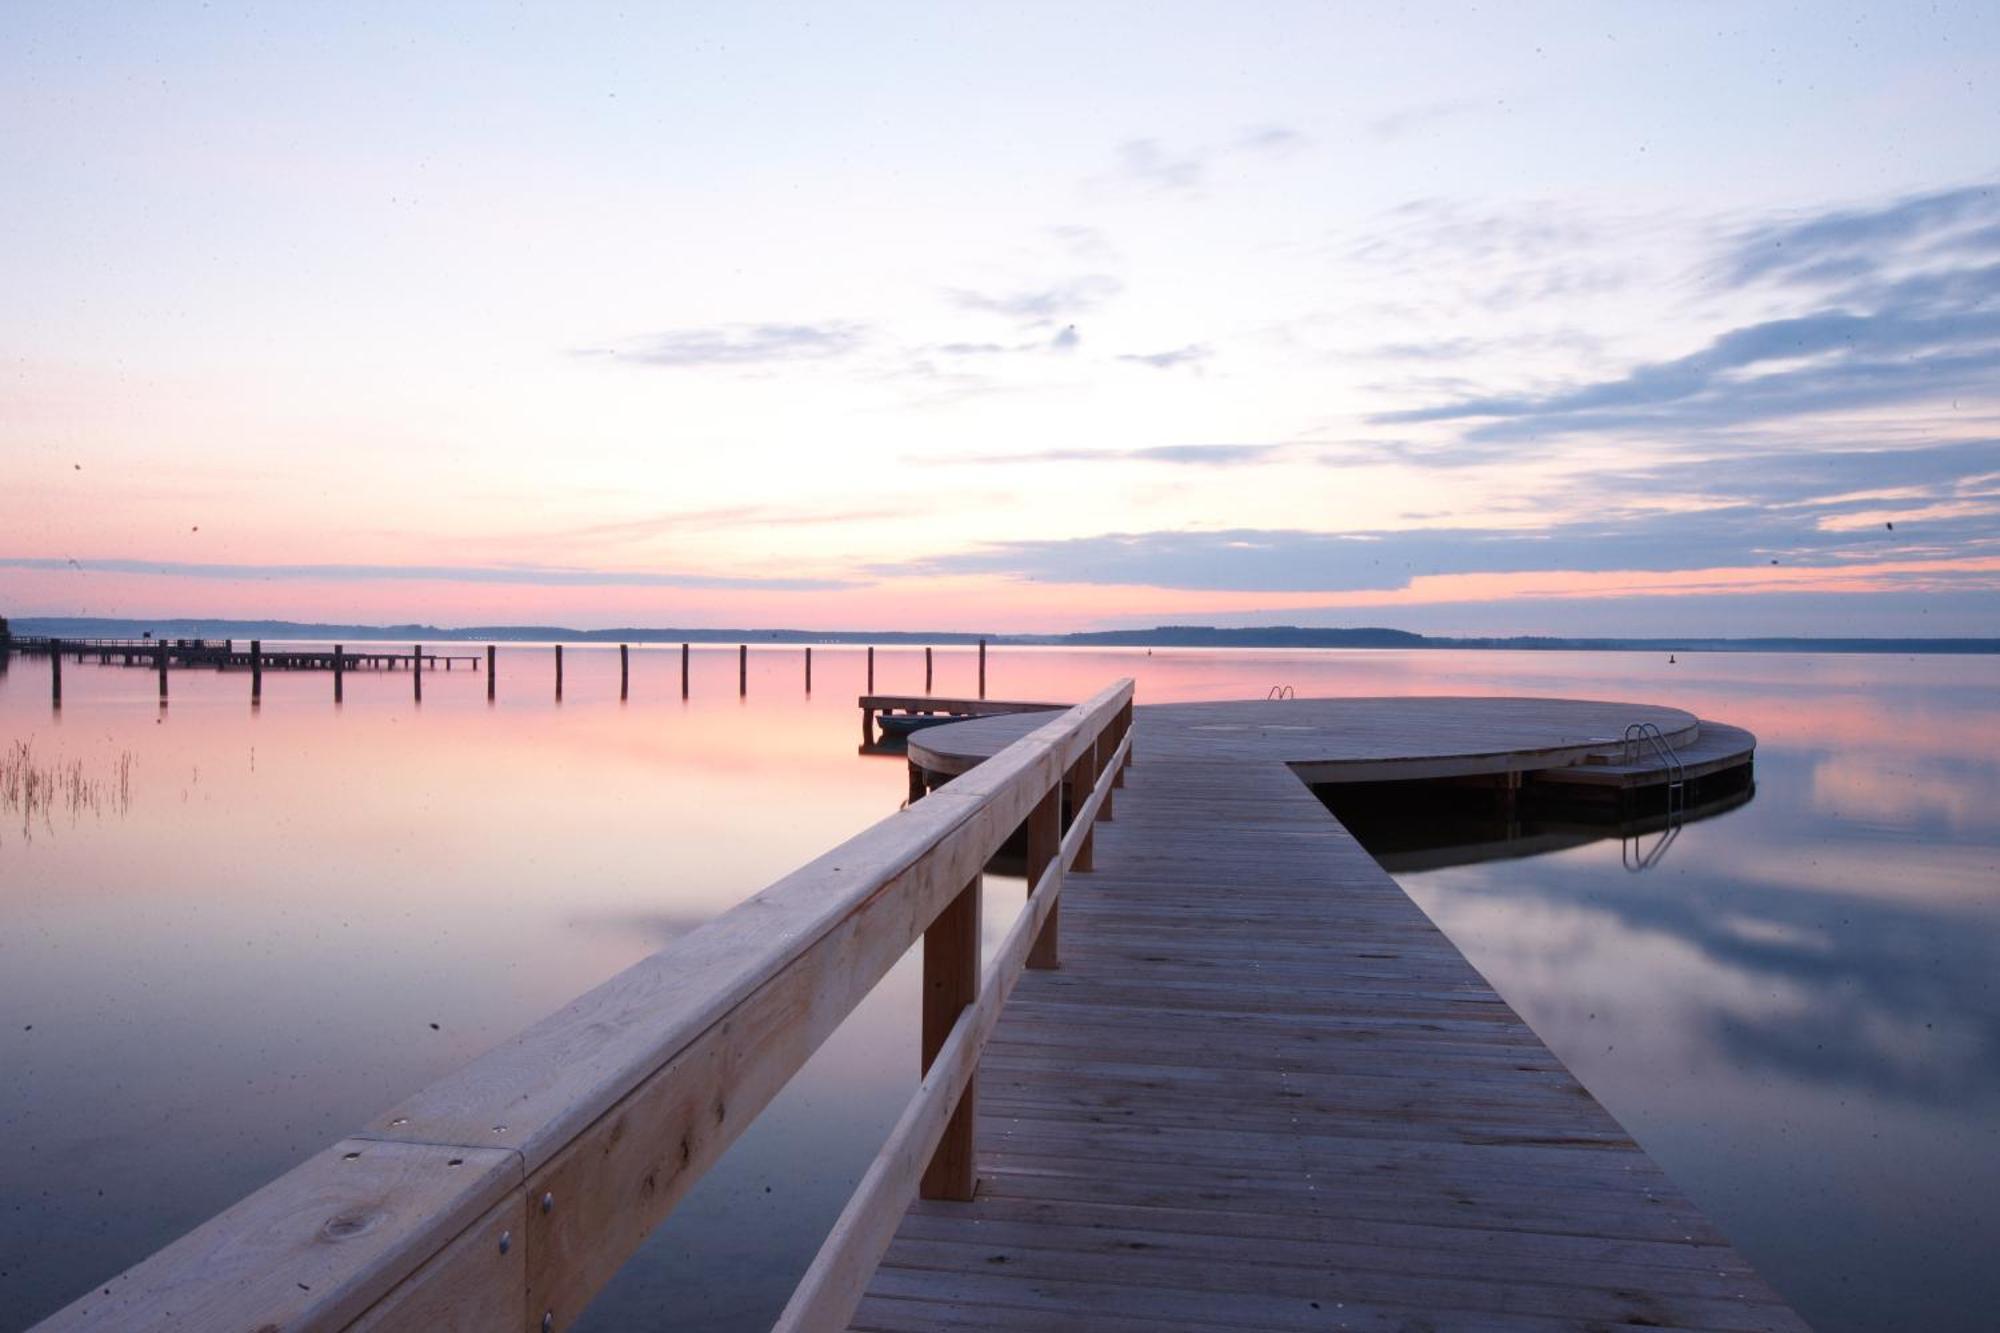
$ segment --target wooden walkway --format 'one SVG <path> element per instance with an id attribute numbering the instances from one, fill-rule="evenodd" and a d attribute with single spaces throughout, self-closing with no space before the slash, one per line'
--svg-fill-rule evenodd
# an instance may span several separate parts
<path id="1" fill-rule="evenodd" d="M 861 1330 L 1456 1329 L 1795 1329 L 1804 1327 L 1283 762 L 1183 757 L 1151 749 L 1141 709 L 1132 764 L 1112 822 L 1097 827 L 1094 872 L 1072 876 L 1063 892 L 1062 968 L 1023 974 L 978 1068 L 977 1195 L 973 1203 L 917 1202 L 910 1208 L 851 1325 Z"/>

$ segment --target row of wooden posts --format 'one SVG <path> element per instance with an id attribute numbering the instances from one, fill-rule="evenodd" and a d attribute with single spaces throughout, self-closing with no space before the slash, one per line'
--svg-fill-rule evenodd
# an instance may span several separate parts
<path id="1" fill-rule="evenodd" d="M 261 704 L 264 654 L 260 640 L 250 641 L 251 702 Z M 51 665 L 52 703 L 59 709 L 62 702 L 62 645 L 55 643 L 48 654 Z M 168 648 L 163 640 L 154 649 L 160 701 L 164 704 L 169 697 Z M 345 646 L 337 643 L 332 652 L 333 695 L 335 703 L 343 702 Z M 630 698 L 630 645 L 619 644 L 620 701 Z M 424 649 L 417 643 L 411 655 L 413 690 L 416 701 L 422 701 Z M 487 699 L 495 700 L 497 687 L 496 644 L 485 646 Z M 683 700 L 690 696 L 690 643 L 680 645 L 680 689 Z M 987 643 L 978 641 L 978 698 L 987 697 Z M 564 671 L 564 646 L 554 644 L 555 694 L 558 701 L 563 697 Z M 738 645 L 739 696 L 748 695 L 748 645 Z M 934 679 L 933 648 L 924 648 L 925 693 L 932 691 Z M 812 688 L 813 650 L 809 644 L 804 649 L 804 687 L 808 694 Z M 875 646 L 866 648 L 868 693 L 875 691 Z"/>

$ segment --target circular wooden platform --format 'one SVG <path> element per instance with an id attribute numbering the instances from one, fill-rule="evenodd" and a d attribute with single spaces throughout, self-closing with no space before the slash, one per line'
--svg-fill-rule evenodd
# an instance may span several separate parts
<path id="1" fill-rule="evenodd" d="M 1629 724 L 1652 722 L 1677 749 L 1695 741 L 1702 725 L 1692 713 L 1655 705 L 1548 698 L 1427 697 L 1419 696 L 1242 701 L 1141 706 L 1134 709 L 1134 752 L 1145 757 L 1288 764 L 1306 781 L 1314 783 L 1453 777 L 1566 767 L 1617 749 Z M 942 775 L 961 773 L 1050 720 L 1045 712 L 980 718 L 924 730 L 909 741 L 910 762 Z"/>

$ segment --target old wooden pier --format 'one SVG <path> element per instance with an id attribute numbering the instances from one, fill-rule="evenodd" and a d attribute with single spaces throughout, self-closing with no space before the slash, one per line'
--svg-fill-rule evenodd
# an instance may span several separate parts
<path id="1" fill-rule="evenodd" d="M 919 733 L 910 749 L 928 794 L 384 1115 L 54 1317 L 47 1328 L 563 1329 L 896 960 L 923 942 L 922 1082 L 778 1321 L 781 1329 L 1638 1329 L 1799 1329 L 1798 1320 L 1302 783 L 1367 774 L 1498 779 L 1620 757 L 1621 728 L 1643 722 L 1692 741 L 1703 724 L 1674 710 L 1542 700 L 1337 701 L 1133 708 L 1129 681 L 1059 713 L 999 714 Z M 983 872 L 1005 842 L 1025 845 L 1028 903 L 981 971 Z"/>

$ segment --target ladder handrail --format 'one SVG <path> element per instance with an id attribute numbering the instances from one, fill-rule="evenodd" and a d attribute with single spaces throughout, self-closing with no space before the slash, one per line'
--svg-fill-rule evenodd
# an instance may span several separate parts
<path id="1" fill-rule="evenodd" d="M 1635 722 L 1626 727 L 1623 738 L 1624 762 L 1637 763 L 1643 751 L 1649 751 L 1658 759 L 1668 775 L 1667 794 L 1669 824 L 1676 824 L 1684 816 L 1686 772 L 1684 763 L 1656 723 L 1650 722 Z"/>

